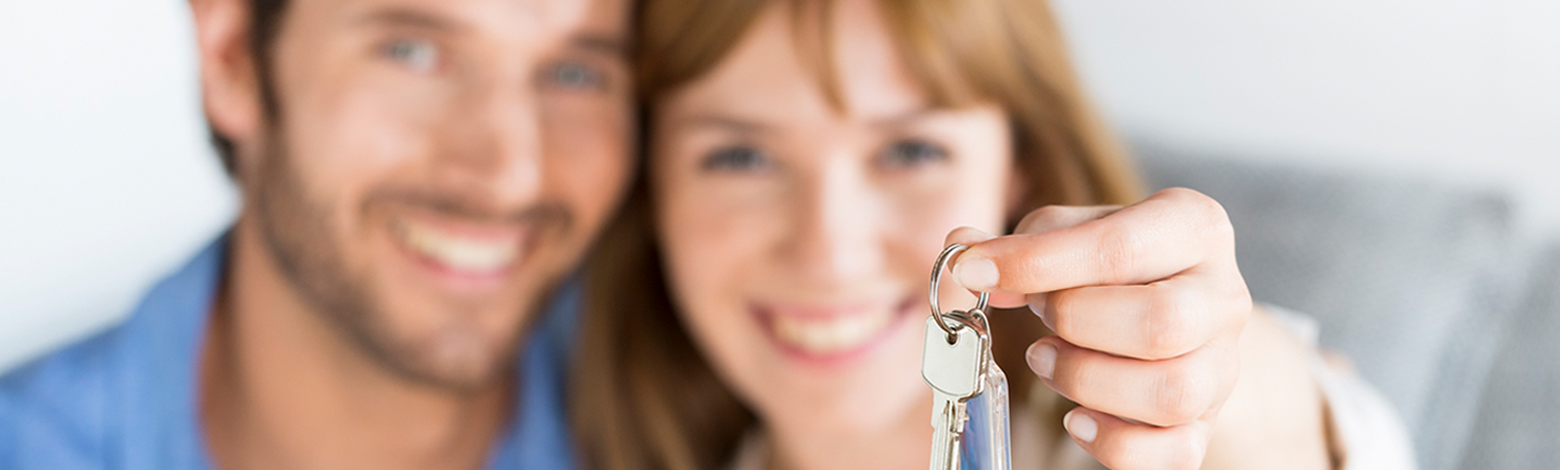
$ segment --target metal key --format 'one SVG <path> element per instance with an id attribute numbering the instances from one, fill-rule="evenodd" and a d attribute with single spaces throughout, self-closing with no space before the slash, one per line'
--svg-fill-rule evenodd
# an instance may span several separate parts
<path id="1" fill-rule="evenodd" d="M 931 470 L 1009 470 L 1010 464 L 1007 380 L 991 356 L 989 324 L 985 312 L 989 295 L 981 292 L 975 309 L 943 313 L 938 301 L 939 280 L 949 258 L 966 247 L 955 244 L 945 249 L 934 266 L 929 297 L 932 314 L 926 321 L 923 377 L 934 392 L 933 415 L 934 439 L 930 466 Z"/>
<path id="2" fill-rule="evenodd" d="M 923 377 L 934 392 L 932 425 L 934 429 L 931 470 L 954 470 L 959 468 L 963 433 L 968 419 L 967 400 L 981 394 L 988 346 L 984 335 L 971 325 L 959 328 L 951 336 L 944 331 L 935 317 L 928 317 L 925 329 L 925 348 L 923 354 Z M 950 318 L 943 321 L 959 322 Z"/>

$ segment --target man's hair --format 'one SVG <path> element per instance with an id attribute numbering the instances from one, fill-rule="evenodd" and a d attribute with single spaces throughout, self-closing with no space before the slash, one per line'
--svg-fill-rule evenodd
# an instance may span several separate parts
<path id="1" fill-rule="evenodd" d="M 264 119 L 270 120 L 276 117 L 277 107 L 270 78 L 270 54 L 281 19 L 288 0 L 248 0 L 250 9 L 248 45 L 254 65 Z M 236 176 L 236 150 L 233 143 L 208 123 L 208 129 L 212 143 L 216 150 L 224 169 L 230 177 Z"/>

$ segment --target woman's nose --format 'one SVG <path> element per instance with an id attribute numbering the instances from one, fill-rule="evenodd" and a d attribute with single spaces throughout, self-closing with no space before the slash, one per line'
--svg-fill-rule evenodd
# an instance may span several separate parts
<path id="1" fill-rule="evenodd" d="M 793 262 L 799 272 L 814 281 L 831 282 L 845 282 L 872 273 L 881 263 L 883 238 L 880 228 L 879 199 L 862 173 L 845 165 L 833 165 L 810 178 L 798 187 L 800 193 L 790 199 L 795 216 L 787 249 L 779 255 Z"/>

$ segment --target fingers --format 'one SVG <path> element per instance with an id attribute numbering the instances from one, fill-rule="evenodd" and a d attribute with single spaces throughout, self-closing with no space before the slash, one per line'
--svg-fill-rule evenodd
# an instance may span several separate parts
<path id="1" fill-rule="evenodd" d="M 946 240 L 971 247 L 952 260 L 954 280 L 967 289 L 991 293 L 991 305 L 1008 308 L 1027 302 L 1058 335 L 1040 339 L 1028 351 L 1029 365 L 1043 383 L 1082 406 L 1068 415 L 1066 426 L 1079 445 L 1112 469 L 1195 468 L 1202 464 L 1211 424 L 1233 389 L 1240 369 L 1236 343 L 1251 311 L 1250 295 L 1235 263 L 1233 230 L 1223 207 L 1209 197 L 1188 189 L 1168 189 L 1130 207 L 1047 207 L 1032 212 L 1019 223 L 1016 234 L 999 238 L 971 229 L 955 230 Z"/>
<path id="2" fill-rule="evenodd" d="M 953 269 L 954 278 L 967 289 L 997 293 L 1030 293 L 1093 285 L 1119 285 L 1145 283 L 1165 278 L 1205 262 L 1233 259 L 1233 232 L 1222 206 L 1207 196 L 1188 189 L 1168 189 L 1155 194 L 1141 203 L 1075 225 L 1039 233 L 1018 234 L 990 239 L 976 244 L 959 256 Z M 1032 226 L 1065 225 L 1031 222 Z"/>
<path id="3" fill-rule="evenodd" d="M 972 227 L 965 226 L 957 228 L 945 237 L 944 247 L 954 244 L 960 244 L 968 247 L 996 238 L 996 236 Z M 999 308 L 1016 308 L 1025 304 L 1025 295 L 1018 293 L 1009 293 L 991 292 L 989 302 L 991 306 Z M 959 258 L 963 253 L 961 252 L 949 260 L 951 266 L 956 265 Z"/>
<path id="4" fill-rule="evenodd" d="M 1199 468 L 1204 459 L 1211 428 L 1210 422 L 1201 420 L 1178 426 L 1162 427 L 1134 423 L 1085 407 L 1079 407 L 1068 413 L 1063 420 L 1064 426 L 1077 444 L 1107 467 L 1116 470 L 1187 470 Z"/>
<path id="5" fill-rule="evenodd" d="M 1027 214 L 1015 227 L 1014 234 L 1035 234 L 1075 226 L 1082 223 L 1098 219 L 1120 210 L 1122 206 L 1057 206 L 1053 205 L 1040 208 Z M 955 243 L 970 246 L 996 238 L 995 236 L 971 227 L 960 227 L 945 237 L 944 247 Z M 1017 308 L 1025 303 L 1024 297 L 1016 293 L 992 292 L 990 302 L 992 306 L 1000 308 Z M 957 256 L 949 262 L 957 264 Z"/>
<path id="6" fill-rule="evenodd" d="M 1031 305 L 1051 330 L 1073 345 L 1128 357 L 1151 360 L 1166 359 L 1183 355 L 1205 344 L 1217 336 L 1236 336 L 1249 317 L 1252 307 L 1249 293 L 1242 279 L 1224 279 L 1239 272 L 1195 268 L 1170 279 L 1146 285 L 1085 287 L 1061 290 L 1046 294 Z"/>
<path id="7" fill-rule="evenodd" d="M 1088 408 L 1156 426 L 1172 426 L 1186 424 L 1212 415 L 1233 390 L 1239 367 L 1234 348 L 1217 341 L 1179 357 L 1158 361 L 1144 361 L 1116 356 L 1078 347 L 1051 335 L 1038 341 L 1026 352 L 1029 366 L 1045 384 L 1063 396 Z"/>
<path id="8" fill-rule="evenodd" d="M 971 246 L 997 237 L 976 228 L 967 226 L 961 226 L 949 233 L 945 238 L 944 247 L 957 243 L 967 246 Z"/>
<path id="9" fill-rule="evenodd" d="M 1122 209 L 1122 206 L 1056 206 L 1052 205 L 1040 208 L 1027 214 L 1015 227 L 1014 234 L 1036 234 L 1074 226 L 1087 222 L 1105 217 Z"/>

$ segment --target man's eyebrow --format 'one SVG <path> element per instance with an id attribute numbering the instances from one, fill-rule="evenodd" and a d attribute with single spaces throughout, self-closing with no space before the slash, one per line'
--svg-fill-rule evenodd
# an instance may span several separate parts
<path id="1" fill-rule="evenodd" d="M 678 127 L 717 127 L 745 133 L 754 133 L 767 130 L 772 126 L 761 119 L 757 119 L 726 115 L 712 114 L 700 114 L 674 119 L 671 124 Z M 933 107 L 917 107 L 899 113 L 867 121 L 870 126 L 881 129 L 898 127 L 911 124 L 921 120 L 933 117 L 946 110 Z"/>
<path id="2" fill-rule="evenodd" d="M 573 47 L 613 57 L 627 57 L 627 51 L 623 40 L 620 36 L 586 32 L 582 32 L 571 37 L 570 42 Z"/>
<path id="3" fill-rule="evenodd" d="M 441 16 L 422 11 L 402 8 L 388 8 L 375 10 L 362 15 L 354 22 L 360 24 L 396 26 L 406 26 L 433 30 L 448 31 L 461 29 L 461 25 Z"/>

